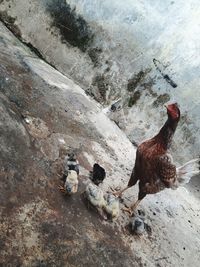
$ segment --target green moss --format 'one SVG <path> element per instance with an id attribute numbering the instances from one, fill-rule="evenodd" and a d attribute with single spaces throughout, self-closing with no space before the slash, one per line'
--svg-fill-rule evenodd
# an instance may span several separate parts
<path id="1" fill-rule="evenodd" d="M 153 102 L 153 106 L 156 107 L 161 106 L 159 105 L 163 105 L 170 100 L 170 96 L 166 93 L 165 94 L 159 95 L 155 101 Z"/>
<path id="2" fill-rule="evenodd" d="M 48 1 L 47 8 L 47 10 L 51 16 L 53 20 L 51 25 L 59 29 L 61 36 L 61 38 L 63 42 L 67 42 L 73 46 L 78 47 L 80 50 L 85 51 L 89 46 L 93 40 L 93 35 L 91 30 L 84 18 L 77 14 L 75 8 L 71 9 L 70 5 L 66 3 L 66 0 L 50 0 L 52 1 Z"/>
<path id="3" fill-rule="evenodd" d="M 142 69 L 140 72 L 139 72 L 132 78 L 128 80 L 127 89 L 129 92 L 133 92 L 136 88 L 143 80 L 144 78 L 147 74 L 148 73 L 152 70 L 151 69 L 147 69 L 143 71 Z"/>
<path id="4" fill-rule="evenodd" d="M 107 78 L 103 75 L 97 75 L 94 80 L 92 84 L 93 86 L 97 86 L 99 92 L 103 100 L 106 100 L 106 92 L 108 89 L 109 83 Z"/>
<path id="5" fill-rule="evenodd" d="M 139 99 L 141 95 L 140 91 L 136 91 L 130 98 L 128 104 L 129 107 L 131 107 L 136 104 L 136 103 Z"/>
<path id="6" fill-rule="evenodd" d="M 155 80 L 151 78 L 149 78 L 148 81 L 140 85 L 143 87 L 144 87 L 144 88 L 148 93 L 149 94 L 154 97 L 157 97 L 158 95 L 157 93 L 153 91 L 153 85 L 155 84 Z"/>
<path id="7" fill-rule="evenodd" d="M 97 66 L 99 63 L 99 56 L 101 52 L 102 54 L 102 49 L 97 47 L 93 48 L 92 48 L 88 50 L 88 54 L 91 60 L 94 64 L 94 66 Z"/>

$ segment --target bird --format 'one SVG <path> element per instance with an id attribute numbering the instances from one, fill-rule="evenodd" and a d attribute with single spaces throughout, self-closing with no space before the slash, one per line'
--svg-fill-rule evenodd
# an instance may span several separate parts
<path id="1" fill-rule="evenodd" d="M 154 194 L 163 190 L 166 188 L 176 189 L 180 186 L 188 183 L 191 178 L 195 175 L 199 174 L 200 170 L 199 169 L 200 164 L 199 159 L 196 158 L 177 168 L 173 162 L 173 157 L 168 151 L 171 146 L 172 140 L 180 119 L 180 111 L 178 103 L 171 103 L 165 106 L 167 110 L 167 119 L 163 126 L 158 133 L 154 137 L 139 144 L 137 148 L 135 164 L 133 169 L 127 186 L 123 189 L 114 193 L 114 195 L 120 197 L 124 191 L 133 186 L 139 181 L 139 187 L 138 200 L 129 207 L 124 208 L 123 210 L 129 212 L 130 215 L 132 215 L 140 202 L 148 194 Z"/>
<path id="2" fill-rule="evenodd" d="M 79 163 L 77 159 L 75 154 L 71 153 L 67 155 L 64 160 L 64 174 L 67 175 L 68 170 L 72 170 L 76 171 L 79 176 Z"/>
<path id="3" fill-rule="evenodd" d="M 76 158 L 75 154 L 71 153 L 66 156 L 65 155 L 64 164 L 64 170 L 61 179 L 63 181 L 63 185 L 59 185 L 59 187 L 60 191 L 68 195 L 71 195 L 77 192 L 78 190 L 78 183 L 79 167 L 79 163 L 77 159 Z"/>
<path id="4" fill-rule="evenodd" d="M 117 218 L 119 215 L 120 208 L 119 207 L 119 199 L 114 196 L 111 194 L 107 194 L 106 199 L 106 204 L 104 208 L 104 209 L 109 216 L 113 219 L 113 218 Z"/>
<path id="5" fill-rule="evenodd" d="M 63 187 L 61 184 L 59 187 L 60 191 L 68 195 L 71 195 L 77 192 L 78 190 L 78 176 L 77 172 L 73 170 L 69 170 Z"/>
<path id="6" fill-rule="evenodd" d="M 85 194 L 86 192 L 86 196 L 88 200 L 94 207 L 103 209 L 104 207 L 105 209 L 106 202 L 104 198 L 104 196 L 103 191 L 99 187 L 92 183 L 89 183 L 86 187 Z"/>
<path id="7" fill-rule="evenodd" d="M 145 231 L 145 225 L 143 220 L 139 217 L 134 217 L 132 221 L 131 222 L 131 229 L 134 234 L 138 235 L 142 235 Z"/>
<path id="8" fill-rule="evenodd" d="M 93 171 L 90 172 L 91 176 L 91 180 L 92 180 L 94 184 L 98 185 L 103 182 L 104 178 L 105 180 L 106 174 L 105 169 L 102 167 L 97 163 L 96 162 L 93 166 Z"/>

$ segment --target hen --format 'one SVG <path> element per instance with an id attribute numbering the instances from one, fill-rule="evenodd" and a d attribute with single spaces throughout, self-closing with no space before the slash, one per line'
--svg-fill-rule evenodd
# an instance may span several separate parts
<path id="1" fill-rule="evenodd" d="M 135 165 L 132 172 L 130 179 L 126 188 L 118 192 L 114 193 L 114 195 L 119 196 L 126 190 L 135 185 L 139 180 L 139 189 L 138 200 L 131 206 L 125 210 L 132 214 L 142 199 L 148 194 L 154 194 L 166 188 L 176 189 L 180 185 L 182 185 L 189 182 L 190 178 L 199 173 L 199 159 L 195 159 L 190 161 L 184 165 L 178 168 L 173 164 L 172 156 L 168 153 L 168 149 L 170 148 L 173 136 L 177 127 L 180 117 L 180 111 L 177 103 L 166 105 L 168 118 L 164 125 L 160 130 L 158 134 L 151 139 L 143 142 L 137 148 Z"/>

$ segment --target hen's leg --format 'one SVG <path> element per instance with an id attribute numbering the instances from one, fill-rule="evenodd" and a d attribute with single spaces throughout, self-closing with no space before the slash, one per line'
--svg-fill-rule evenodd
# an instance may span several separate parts
<path id="1" fill-rule="evenodd" d="M 128 189 L 130 187 L 128 186 L 123 189 L 118 191 L 114 191 L 112 194 L 117 197 L 121 197 L 122 193 Z"/>
<path id="2" fill-rule="evenodd" d="M 124 207 L 122 210 L 129 213 L 131 216 L 135 210 L 141 201 L 141 200 L 138 199 L 136 202 L 129 207 Z"/>
<path id="3" fill-rule="evenodd" d="M 59 185 L 58 188 L 61 192 L 65 193 L 66 191 L 64 187 L 65 186 Z"/>
<path id="4" fill-rule="evenodd" d="M 121 210 L 128 212 L 131 216 L 141 201 L 146 195 L 146 193 L 140 192 L 139 191 L 138 200 L 129 207 L 126 207 Z"/>
<path id="5" fill-rule="evenodd" d="M 128 189 L 129 188 L 133 186 L 137 183 L 138 179 L 134 174 L 135 174 L 134 168 L 133 170 L 127 186 L 123 189 L 119 191 L 115 191 L 113 194 L 114 196 L 121 197 L 122 193 Z"/>

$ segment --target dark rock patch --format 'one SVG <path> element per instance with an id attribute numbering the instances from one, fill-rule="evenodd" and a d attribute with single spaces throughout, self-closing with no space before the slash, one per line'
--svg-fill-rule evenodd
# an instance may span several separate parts
<path id="1" fill-rule="evenodd" d="M 156 100 L 153 102 L 153 106 L 156 107 L 161 106 L 159 105 L 163 105 L 170 100 L 170 96 L 166 93 L 163 94 L 158 96 Z"/>
<path id="2" fill-rule="evenodd" d="M 94 64 L 95 67 L 99 65 L 99 57 L 102 52 L 102 49 L 97 47 L 93 48 L 91 48 L 88 50 L 88 54 L 91 60 Z"/>
<path id="3" fill-rule="evenodd" d="M 155 80 L 153 78 L 149 78 L 149 80 L 144 82 L 144 83 L 141 84 L 141 85 L 147 92 L 150 96 L 157 97 L 158 95 L 157 93 L 153 91 L 153 85 L 155 84 Z"/>
<path id="4" fill-rule="evenodd" d="M 106 99 L 106 91 L 107 91 L 109 86 L 109 82 L 107 78 L 103 75 L 97 75 L 94 79 L 92 85 L 97 87 L 101 97 L 104 102 Z"/>
<path id="5" fill-rule="evenodd" d="M 88 24 L 84 19 L 84 18 L 77 14 L 75 9 L 76 8 L 72 9 L 69 4 L 67 4 L 65 0 L 52 0 L 54 1 L 49 1 L 46 8 L 52 18 L 52 26 L 56 27 L 60 32 L 62 41 L 65 43 L 66 42 L 73 46 L 78 47 L 80 50 L 85 52 L 92 42 L 93 40 L 93 34 Z"/>
<path id="6" fill-rule="evenodd" d="M 139 91 L 138 91 L 134 92 L 134 93 L 130 98 L 128 103 L 128 107 L 131 107 L 136 104 L 136 102 L 140 99 L 141 95 L 141 92 Z"/>
<path id="7" fill-rule="evenodd" d="M 16 23 L 15 22 L 16 18 L 9 16 L 7 12 L 5 11 L 1 11 L 0 14 L 0 21 L 1 21 L 7 26 L 10 31 L 12 31 L 15 36 L 21 39 L 21 32 L 18 26 L 14 24 Z"/>
<path id="8" fill-rule="evenodd" d="M 144 70 L 142 70 L 135 75 L 134 77 L 128 80 L 127 89 L 129 92 L 133 92 L 136 88 L 143 80 L 147 74 L 151 71 L 151 69 L 147 69 L 143 71 Z"/>

